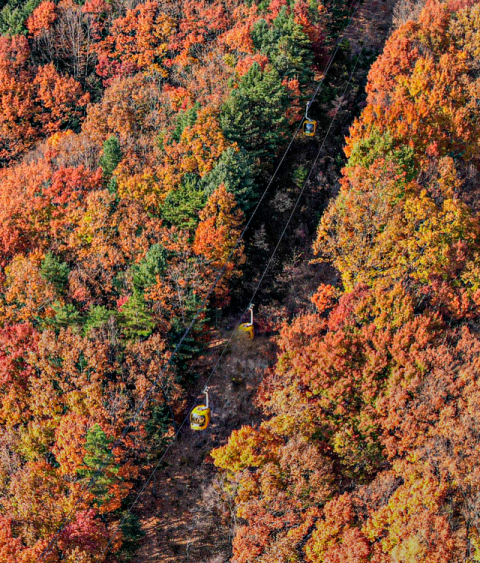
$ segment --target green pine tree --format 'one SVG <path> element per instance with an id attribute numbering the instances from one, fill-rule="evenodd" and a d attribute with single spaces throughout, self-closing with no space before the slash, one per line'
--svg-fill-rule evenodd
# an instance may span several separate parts
<path id="1" fill-rule="evenodd" d="M 122 545 L 119 552 L 116 555 L 116 559 L 123 563 L 130 562 L 135 557 L 140 541 L 145 535 L 145 533 L 142 529 L 139 518 L 131 512 L 128 512 L 122 519 L 122 523 L 121 527 L 122 533 Z"/>
<path id="2" fill-rule="evenodd" d="M 9 0 L 0 2 L 0 35 L 18 35 L 27 33 L 26 21 L 38 5 L 40 4 L 41 0 L 27 0 L 26 2 L 23 0 Z"/>
<path id="3" fill-rule="evenodd" d="M 247 211 L 256 203 L 258 196 L 258 188 L 255 181 L 254 174 L 254 168 L 252 160 L 244 149 L 236 150 L 232 146 L 223 152 L 213 170 L 202 179 L 202 183 L 205 187 L 205 196 L 209 196 L 223 183 L 226 189 L 234 195 L 237 203 L 243 211 Z"/>
<path id="4" fill-rule="evenodd" d="M 194 175 L 188 174 L 183 177 L 181 186 L 177 189 L 174 189 L 169 192 L 164 201 L 161 212 L 163 218 L 169 223 L 178 227 L 183 230 L 187 230 L 193 233 L 199 221 L 198 213 L 205 205 L 207 198 L 204 190 L 199 186 L 198 177 Z"/>
<path id="5" fill-rule="evenodd" d="M 226 138 L 246 149 L 253 158 L 262 161 L 273 160 L 280 145 L 286 137 L 288 130 L 288 125 L 285 113 L 289 103 L 289 97 L 278 72 L 274 69 L 262 71 L 256 62 L 242 78 L 237 88 L 233 90 L 229 98 L 222 107 L 220 117 L 220 123 Z"/>
<path id="6" fill-rule="evenodd" d="M 100 328 L 112 318 L 117 316 L 117 311 L 110 310 L 103 306 L 93 306 L 90 310 L 86 319 L 84 327 L 84 334 L 86 335 L 93 329 Z"/>
<path id="7" fill-rule="evenodd" d="M 68 283 L 68 279 L 70 271 L 68 265 L 62 262 L 50 252 L 48 252 L 41 264 L 40 272 L 42 277 L 47 281 L 53 284 L 56 289 L 59 293 L 63 293 Z"/>
<path id="8" fill-rule="evenodd" d="M 292 174 L 292 180 L 295 186 L 299 188 L 301 188 L 306 180 L 308 176 L 308 169 L 303 165 L 298 165 L 294 170 Z"/>
<path id="9" fill-rule="evenodd" d="M 153 404 L 151 411 L 151 415 L 146 424 L 146 429 L 148 433 L 149 437 L 148 441 L 152 446 L 153 453 L 157 453 L 163 449 L 167 444 L 171 438 L 166 438 L 165 436 L 167 432 L 172 425 L 172 416 L 167 405 L 165 404 Z"/>
<path id="10" fill-rule="evenodd" d="M 79 476 L 92 481 L 92 491 L 95 496 L 96 503 L 100 506 L 109 500 L 109 487 L 116 481 L 119 468 L 115 463 L 112 451 L 113 439 L 108 437 L 99 424 L 95 424 L 87 433 L 85 446 L 86 454 L 83 459 L 84 467 L 78 471 Z"/>
<path id="11" fill-rule="evenodd" d="M 119 140 L 116 135 L 112 135 L 104 142 L 103 147 L 102 155 L 100 159 L 100 165 L 102 169 L 104 178 L 105 178 L 108 187 L 111 192 L 116 192 L 117 184 L 116 178 L 113 174 L 123 156 Z"/>
<path id="12" fill-rule="evenodd" d="M 161 276 L 165 271 L 167 267 L 167 252 L 163 246 L 159 244 L 155 244 L 150 247 L 142 261 L 132 266 L 131 269 L 132 279 L 134 290 L 139 293 L 143 292 L 148 287 L 156 283 L 157 276 Z"/>
<path id="13" fill-rule="evenodd" d="M 328 0 L 325 4 L 326 12 L 328 14 L 327 23 L 327 39 L 333 43 L 343 31 L 348 23 L 352 8 L 351 4 L 349 0 Z"/>
<path id="14" fill-rule="evenodd" d="M 119 317 L 119 323 L 123 330 L 125 337 L 131 339 L 148 337 L 152 333 L 155 323 L 146 303 L 142 292 L 135 289 L 132 295 L 122 307 Z"/>
<path id="15" fill-rule="evenodd" d="M 295 22 L 293 13 L 288 13 L 286 5 L 284 6 L 277 17 L 270 26 L 265 20 L 258 20 L 252 31 L 252 39 L 258 50 L 267 55 L 273 66 L 282 77 L 298 78 L 301 86 L 309 84 L 312 79 L 312 69 L 314 58 L 311 42 L 300 25 Z"/>
<path id="16" fill-rule="evenodd" d="M 191 359 L 197 356 L 202 350 L 204 345 L 198 337 L 201 333 L 204 325 L 208 320 L 205 318 L 198 318 L 189 334 L 184 339 L 181 348 L 178 350 L 174 360 L 178 374 L 184 377 L 190 374 L 188 367 Z M 182 300 L 183 316 L 177 316 L 171 319 L 171 327 L 168 336 L 170 342 L 174 348 L 184 334 L 185 330 L 198 310 L 201 300 L 197 294 L 192 291 L 188 291 Z"/>
<path id="17" fill-rule="evenodd" d="M 75 307 L 75 306 L 69 303 L 63 305 L 57 302 L 52 305 L 52 307 L 55 313 L 55 317 L 52 319 L 48 319 L 48 323 L 52 325 L 57 328 L 78 327 L 82 324 L 84 320 L 81 314 Z"/>
<path id="18" fill-rule="evenodd" d="M 198 109 L 200 108 L 200 104 L 196 103 L 190 108 L 179 112 L 176 117 L 176 123 L 171 138 L 178 143 L 185 128 L 193 126 L 196 122 L 198 113 Z"/>

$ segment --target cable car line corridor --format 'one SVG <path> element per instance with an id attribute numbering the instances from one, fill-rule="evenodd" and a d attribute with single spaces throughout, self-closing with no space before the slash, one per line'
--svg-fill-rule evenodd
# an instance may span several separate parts
<path id="1" fill-rule="evenodd" d="M 279 174 L 277 179 L 276 176 L 282 165 L 288 152 L 296 140 L 297 134 L 302 124 L 300 123 L 294 136 L 290 142 L 279 163 L 273 175 L 270 179 L 267 186 L 254 211 L 243 230 L 232 252 L 232 254 L 247 229 L 251 224 L 254 229 L 256 223 L 258 223 L 259 217 L 255 217 L 255 221 L 253 221 L 254 215 L 265 197 L 270 186 L 276 177 L 276 183 L 272 186 L 274 187 L 282 189 L 284 184 L 288 184 L 291 179 L 289 172 L 285 178 L 285 171 L 281 170 L 282 174 Z M 278 231 L 278 228 L 283 231 L 273 252 L 266 264 L 266 268 L 264 269 L 254 293 L 255 296 L 263 280 L 268 269 L 273 270 L 269 267 L 274 265 L 273 261 L 271 264 L 272 257 L 277 253 L 278 247 L 286 232 L 287 228 L 299 202 L 298 199 L 293 208 L 292 213 L 284 226 L 284 216 L 280 213 L 278 227 L 272 223 L 275 235 Z M 358 1 L 352 14 L 350 17 L 349 22 L 341 37 L 337 42 L 333 53 L 330 58 L 326 68 L 329 71 L 335 59 L 337 53 L 340 51 L 346 37 L 345 33 L 348 31 L 358 8 L 359 3 Z M 64 522 L 52 540 L 43 552 L 42 557 L 47 554 L 58 535 L 62 530 L 68 524 L 70 516 Z M 167 369 L 172 360 L 173 357 L 187 335 L 195 320 L 195 317 L 177 345 L 165 369 Z M 203 430 L 208 426 L 209 420 L 208 420 L 210 412 L 206 407 L 202 425 L 197 425 L 197 430 Z M 148 478 L 144 483 L 140 490 L 129 511 L 130 512 L 137 500 L 149 484 L 150 478 Z M 225 265 L 219 273 L 215 283 L 211 288 L 208 295 L 205 298 L 204 303 L 214 289 L 217 283 L 222 277 Z M 325 75 L 318 85 L 312 100 L 313 101 L 320 91 L 320 88 L 323 84 L 326 77 Z M 257 261 L 253 259 L 253 269 L 254 271 L 252 277 L 254 285 L 255 283 L 255 271 L 258 267 Z M 122 434 L 124 436 L 135 423 L 135 417 Z M 334 116 L 331 120 L 328 128 L 327 129 L 327 134 L 329 133 L 333 120 L 338 112 L 338 108 L 335 108 Z M 311 170 L 305 182 L 299 182 L 304 184 L 300 194 L 302 195 L 310 176 L 312 170 Z M 98 476 L 98 472 L 92 479 L 85 492 L 92 486 Z M 318 152 L 313 165 L 315 165 L 317 160 L 321 153 L 324 146 L 324 141 L 319 152 Z M 316 129 L 316 122 L 310 119 L 308 119 L 307 125 L 313 125 L 314 129 Z M 145 401 L 153 390 L 153 385 L 147 394 Z M 311 155 L 307 154 L 306 162 L 311 161 Z M 254 332 L 250 330 L 246 332 L 252 337 Z M 110 541 L 103 551 L 108 550 L 111 543 Z M 308 118 L 308 108 L 312 105 L 311 101 L 307 109 L 307 113 L 306 118 Z M 346 62 L 348 68 L 348 54 L 344 63 Z M 197 312 L 196 317 L 201 312 L 202 307 Z M 297 159 L 289 157 L 289 160 L 293 160 L 295 162 Z M 311 207 L 316 208 L 322 207 L 320 205 L 313 206 Z M 348 87 L 351 78 L 346 82 Z M 306 137 L 311 136 L 307 134 L 308 128 L 305 134 Z M 357 94 L 360 89 L 357 84 Z M 268 199 L 265 203 L 268 209 Z M 243 326 L 247 326 L 249 324 L 245 322 Z M 281 257 L 277 256 L 277 263 L 280 258 Z M 298 186 L 298 181 L 293 183 Z M 192 423 L 192 429 L 196 425 Z M 126 517 L 121 521 L 122 525 Z M 245 286 L 248 292 L 248 285 Z M 356 52 L 353 48 L 351 52 Z M 288 210 L 288 207 L 283 210 L 284 211 Z M 268 282 L 268 277 L 264 280 Z M 151 477 L 154 475 L 155 471 L 151 475 Z M 216 367 L 212 370 L 215 371 Z"/>
<path id="2" fill-rule="evenodd" d="M 146 552 L 151 561 L 188 561 L 187 557 L 193 556 L 202 561 L 209 561 L 209 554 L 220 554 L 228 552 L 230 539 L 229 527 L 222 523 L 222 515 L 218 514 L 215 502 L 216 491 L 211 484 L 215 475 L 215 470 L 208 457 L 209 451 L 224 442 L 226 430 L 260 421 L 260 413 L 253 406 L 253 399 L 264 369 L 273 364 L 274 352 L 272 341 L 267 337 L 262 336 L 253 341 L 234 341 L 230 352 L 224 359 L 222 367 L 209 390 L 212 416 L 209 428 L 201 432 L 195 432 L 186 427 L 165 458 L 163 468 L 158 472 L 149 492 L 141 499 L 138 511 L 144 515 L 143 528 L 146 535 L 136 561 L 147 561 Z M 202 359 L 205 365 L 197 367 L 207 370 L 211 367 L 224 343 L 223 338 L 213 343 L 209 351 Z"/>
<path id="3" fill-rule="evenodd" d="M 263 415 L 255 406 L 254 398 L 265 370 L 275 365 L 275 339 L 263 331 L 253 340 L 237 332 L 229 345 L 227 352 L 223 357 L 221 367 L 209 384 L 209 405 L 211 409 L 211 419 L 208 429 L 201 432 L 193 431 L 186 425 L 170 449 L 146 492 L 139 501 L 137 512 L 142 515 L 143 530 L 146 534 L 135 561 L 139 563 L 146 561 L 179 562 L 195 560 L 210 563 L 227 561 L 231 540 L 231 531 L 228 520 L 231 515 L 219 512 L 219 484 L 215 481 L 216 471 L 209 457 L 209 451 L 224 443 L 231 431 L 246 424 L 258 424 Z M 289 297 L 292 308 L 306 308 L 308 299 L 320 278 L 334 284 L 335 272 L 323 266 L 309 265 L 306 261 L 294 266 L 296 280 L 303 290 L 302 297 L 297 290 Z M 196 368 L 208 374 L 223 351 L 225 343 L 232 335 L 234 318 L 225 318 L 219 330 L 220 335 L 200 359 Z M 205 403 L 202 395 L 197 398 L 197 405 Z"/>
<path id="4" fill-rule="evenodd" d="M 211 450 L 225 443 L 232 430 L 248 424 L 257 425 L 263 416 L 254 403 L 255 396 L 265 370 L 275 363 L 275 332 L 279 325 L 273 320 L 274 311 L 281 310 L 285 319 L 310 307 L 309 299 L 320 283 L 336 284 L 336 273 L 328 266 L 309 263 L 312 253 L 311 247 L 318 219 L 318 212 L 336 192 L 343 155 L 343 140 L 363 94 L 363 88 L 368 70 L 368 57 L 366 53 L 347 94 L 339 99 L 347 81 L 344 68 L 334 65 L 327 83 L 333 96 L 325 98 L 322 93 L 315 104 L 307 106 L 303 134 L 294 144 L 264 207 L 266 211 L 252 224 L 252 233 L 267 233 L 267 239 L 277 240 L 299 192 L 299 185 L 292 181 L 292 173 L 296 168 L 309 170 L 315 158 L 319 157 L 307 188 L 270 270 L 255 301 L 255 320 L 259 320 L 260 326 L 253 331 L 248 331 L 249 319 L 247 315 L 241 320 L 234 316 L 222 319 L 215 338 L 194 367 L 198 373 L 209 374 L 220 358 L 220 363 L 208 385 L 208 404 L 201 393 L 206 377 L 201 378 L 197 387 L 198 396 L 191 398 L 192 415 L 202 405 L 209 408 L 210 421 L 195 417 L 184 426 L 133 511 L 139 516 L 144 534 L 134 563 L 159 562 L 182 563 L 192 561 L 207 563 L 225 563 L 229 560 L 235 516 L 217 481 L 217 474 L 209 454 Z M 374 29 L 378 50 L 387 37 L 394 0 L 383 1 L 367 0 L 360 8 L 348 36 L 353 60 L 363 48 L 362 29 Z M 251 294 L 259 279 L 266 259 L 252 266 L 248 259 L 244 275 L 245 298 Z M 318 146 L 328 127 L 328 113 L 335 109 L 339 114 L 325 147 L 318 153 Z M 240 321 L 244 327 L 243 337 L 234 338 L 221 359 L 226 342 L 231 338 L 232 328 Z M 252 245 L 252 251 L 261 254 L 261 246 Z M 191 430 L 190 423 L 198 427 Z"/>

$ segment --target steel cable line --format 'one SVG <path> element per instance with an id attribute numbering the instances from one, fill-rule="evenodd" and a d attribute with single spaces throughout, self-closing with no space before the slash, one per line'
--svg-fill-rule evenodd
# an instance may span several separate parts
<path id="1" fill-rule="evenodd" d="M 161 378 L 171 366 L 175 357 L 200 316 L 204 310 L 209 300 L 223 276 L 231 259 L 243 240 L 245 234 L 270 188 L 295 140 L 305 120 L 304 115 L 298 125 L 268 183 L 231 251 L 199 306 L 192 319 L 171 354 L 165 366 L 156 377 L 127 425 L 111 447 L 111 452 L 121 444 L 128 433 L 135 425 L 143 409 L 156 389 Z M 312 105 L 322 86 L 345 37 L 347 31 L 350 26 L 362 0 L 358 0 L 340 37 L 338 37 L 333 50 L 326 65 L 321 79 L 309 101 L 308 106 Z M 40 555 L 38 563 L 42 562 L 55 544 L 63 530 L 72 522 L 76 513 L 75 507 L 72 507 L 60 526 Z M 108 462 L 104 461 L 81 490 L 79 499 L 77 503 L 84 499 L 85 495 L 92 489 Z M 184 420 L 174 437 L 175 439 L 185 422 Z"/>
<path id="2" fill-rule="evenodd" d="M 300 192 L 274 249 L 253 292 L 249 302 L 251 304 L 257 294 L 260 287 L 285 234 L 299 204 L 325 145 L 328 136 L 338 113 L 338 107 L 334 115 L 331 120 L 320 147 Z M 190 411 L 185 417 L 171 441 L 168 445 L 157 463 L 146 480 L 119 524 L 118 529 L 120 530 L 122 526 L 132 511 L 134 507 L 148 486 L 162 463 L 168 452 L 175 442 L 189 418 Z M 217 360 L 203 386 L 206 387 L 214 376 L 228 348 L 242 321 L 242 319 L 249 309 L 250 304 L 243 312 L 238 322 L 223 347 L 222 351 Z M 363 46 L 361 47 L 349 76 L 342 95 L 344 97 L 349 87 L 358 63 L 363 51 Z M 96 558 L 94 563 L 98 562 L 112 544 L 118 532 L 114 532 L 114 534 L 99 556 Z"/>

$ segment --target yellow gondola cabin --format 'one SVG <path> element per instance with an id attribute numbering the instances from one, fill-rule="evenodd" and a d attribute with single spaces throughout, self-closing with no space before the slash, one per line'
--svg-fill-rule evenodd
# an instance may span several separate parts
<path id="1" fill-rule="evenodd" d="M 253 339 L 255 335 L 254 323 L 253 318 L 253 305 L 250 305 L 248 309 L 250 312 L 250 322 L 248 323 L 243 323 L 239 325 L 238 329 L 242 334 L 246 335 L 249 339 Z"/>
<path id="2" fill-rule="evenodd" d="M 310 120 L 306 120 L 303 125 L 303 131 L 305 136 L 314 136 L 316 131 L 317 123 L 316 121 Z"/>
<path id="3" fill-rule="evenodd" d="M 208 426 L 210 422 L 211 418 L 211 409 L 209 408 L 209 404 L 208 387 L 206 387 L 203 392 L 206 397 L 206 404 L 197 406 L 191 411 L 190 416 L 190 429 L 197 431 L 205 430 Z"/>

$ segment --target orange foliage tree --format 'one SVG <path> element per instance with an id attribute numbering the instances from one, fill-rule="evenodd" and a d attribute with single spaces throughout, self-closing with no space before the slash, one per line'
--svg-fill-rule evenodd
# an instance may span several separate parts
<path id="1" fill-rule="evenodd" d="M 230 278 L 241 275 L 240 266 L 245 262 L 243 242 L 239 242 L 243 221 L 243 213 L 237 206 L 234 196 L 226 190 L 223 184 L 212 193 L 200 215 L 200 220 L 195 235 L 193 249 L 196 254 L 204 257 L 209 265 L 205 275 L 207 279 L 214 280 L 222 269 L 223 275 L 215 291 L 216 304 L 220 306 L 228 304 L 228 291 L 227 282 Z"/>
<path id="2" fill-rule="evenodd" d="M 0 158 L 4 163 L 16 157 L 34 144 L 40 136 L 66 128 L 77 122 L 89 99 L 89 94 L 83 94 L 80 84 L 70 77 L 60 75 L 52 64 L 37 68 L 34 67 L 30 58 L 30 49 L 26 38 L 22 36 L 0 37 Z"/>
<path id="3" fill-rule="evenodd" d="M 473 117 L 478 111 L 476 104 L 476 88 L 472 70 L 475 66 L 475 39 L 470 39 L 478 21 L 478 5 L 463 11 L 450 11 L 447 4 L 431 0 L 417 22 L 409 22 L 394 32 L 387 44 L 383 53 L 372 67 L 369 77 L 367 106 L 352 128 L 346 149 L 347 157 L 362 139 L 366 141 L 377 130 L 382 134 L 389 133 L 395 147 L 406 145 L 412 148 L 415 161 L 422 164 L 431 156 L 446 156 L 452 153 L 466 160 L 478 158 L 479 123 Z"/>
<path id="4" fill-rule="evenodd" d="M 117 75 L 132 74 L 139 71 L 143 71 L 149 74 L 156 73 L 163 77 L 168 74 L 163 60 L 167 57 L 169 40 L 174 30 L 175 23 L 173 19 L 162 11 L 160 3 L 155 1 L 148 1 L 135 8 L 128 10 L 125 16 L 115 19 L 106 38 L 94 45 L 99 61 L 97 67 L 98 74 L 106 79 Z"/>

